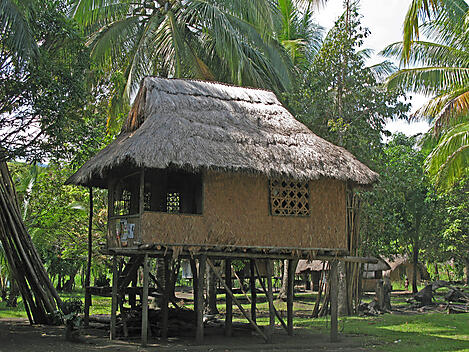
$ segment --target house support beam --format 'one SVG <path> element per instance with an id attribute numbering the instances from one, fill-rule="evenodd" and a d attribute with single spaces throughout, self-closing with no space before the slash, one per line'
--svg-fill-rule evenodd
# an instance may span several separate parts
<path id="1" fill-rule="evenodd" d="M 86 273 L 85 280 L 85 295 L 84 318 L 84 325 L 86 328 L 89 324 L 89 317 L 90 307 L 92 303 L 91 300 L 91 296 L 89 286 L 90 288 L 90 282 L 92 259 L 92 231 L 93 209 L 93 191 L 92 187 L 89 187 L 89 210 L 88 233 L 88 256 Z"/>
<path id="2" fill-rule="evenodd" d="M 287 289 L 287 334 L 292 337 L 293 333 L 293 308 L 294 288 L 294 276 L 295 274 L 294 261 L 289 259 L 288 264 Z"/>
<path id="3" fill-rule="evenodd" d="M 255 263 L 255 267 L 257 274 L 259 282 L 267 299 L 268 299 L 268 290 L 267 290 L 263 281 L 261 277 L 260 272 L 258 268 L 257 263 Z M 288 328 L 278 311 L 276 309 L 274 304 L 273 306 L 272 304 L 275 315 L 281 324 L 284 329 L 288 332 Z"/>
<path id="4" fill-rule="evenodd" d="M 273 296 L 272 277 L 272 273 L 271 260 L 267 260 L 267 295 L 269 310 L 269 325 L 267 331 L 268 343 L 272 343 L 272 337 L 275 326 L 275 307 L 273 301 Z"/>
<path id="5" fill-rule="evenodd" d="M 255 259 L 250 259 L 250 281 L 251 301 L 251 317 L 254 322 L 256 322 L 256 308 L 257 310 L 256 303 L 257 298 L 256 285 L 255 264 Z"/>
<path id="6" fill-rule="evenodd" d="M 338 342 L 338 261 L 334 260 L 330 262 L 329 281 L 330 279 L 330 293 L 331 315 L 331 323 L 330 338 L 331 342 Z"/>
<path id="7" fill-rule="evenodd" d="M 148 342 L 148 297 L 149 275 L 149 259 L 147 253 L 144 257 L 143 266 L 143 280 L 142 299 L 141 297 L 142 303 L 142 314 L 141 335 L 141 342 L 142 346 L 146 346 Z"/>
<path id="8" fill-rule="evenodd" d="M 267 336 L 266 336 L 258 326 L 251 318 L 250 316 L 242 306 L 241 304 L 236 298 L 231 290 L 227 285 L 220 275 L 216 270 L 210 259 L 207 258 L 207 262 L 210 267 L 214 272 L 217 277 L 223 285 L 226 291 L 231 297 L 233 301 L 238 307 L 247 320 L 248 320 L 258 334 L 267 342 L 268 340 Z"/>
<path id="9" fill-rule="evenodd" d="M 204 295 L 205 277 L 207 257 L 203 255 L 199 257 L 199 263 L 197 279 L 197 291 L 196 300 L 197 304 L 196 315 L 196 343 L 201 344 L 203 343 L 204 333 L 203 319 L 204 303 Z"/>
<path id="10" fill-rule="evenodd" d="M 112 289 L 111 298 L 112 296 L 111 305 L 111 311 L 110 334 L 110 339 L 112 340 L 116 339 L 116 324 L 118 299 L 117 295 L 118 281 L 118 267 L 117 258 L 115 255 L 112 260 Z"/>
<path id="11" fill-rule="evenodd" d="M 161 325 L 162 326 L 161 333 L 161 337 L 166 339 L 168 335 L 168 323 L 169 311 L 168 307 L 170 294 L 170 268 L 169 270 L 170 259 L 167 255 L 164 258 L 164 277 L 165 277 L 163 289 L 159 289 L 163 292 L 162 309 L 161 320 L 162 318 Z"/>
<path id="12" fill-rule="evenodd" d="M 225 284 L 227 288 L 229 288 L 225 290 L 225 303 L 226 307 L 225 322 L 225 336 L 232 337 L 232 319 L 233 303 L 232 298 L 228 292 L 228 289 L 231 290 L 232 288 L 232 278 L 231 274 L 232 272 L 231 263 L 231 259 L 227 258 L 225 261 Z"/>

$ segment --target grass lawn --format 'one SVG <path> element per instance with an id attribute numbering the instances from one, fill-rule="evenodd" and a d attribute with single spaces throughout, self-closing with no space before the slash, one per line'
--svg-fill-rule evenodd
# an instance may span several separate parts
<path id="1" fill-rule="evenodd" d="M 459 314 L 451 315 L 440 313 L 398 314 L 386 314 L 375 317 L 347 317 L 339 319 L 339 330 L 342 334 L 361 337 L 364 349 L 378 351 L 469 351 L 469 314 Z M 312 309 L 315 296 L 311 294 L 297 293 L 295 300 L 295 327 L 314 332 L 327 334 L 329 330 L 329 318 L 309 319 Z M 7 308 L 4 302 L 0 302 L 0 318 L 27 317 L 22 307 L 21 299 L 19 299 L 19 306 L 15 308 Z M 110 298 L 93 297 L 93 304 L 91 308 L 91 314 L 105 314 L 109 313 L 111 302 Z M 268 306 L 264 294 L 258 294 L 258 322 L 262 325 L 268 325 Z M 61 294 L 63 299 L 78 298 L 83 299 L 83 292 Z M 275 301 L 275 305 L 282 315 L 286 316 L 286 302 Z M 244 295 L 240 294 L 237 296 L 245 309 L 250 310 L 250 303 Z M 221 313 L 225 312 L 224 301 L 224 295 L 218 295 L 219 301 L 218 307 Z M 234 320 L 245 321 L 237 307 L 234 305 Z M 404 298 L 396 295 L 393 299 L 393 304 L 400 305 L 406 304 Z M 192 302 L 186 301 L 186 308 L 192 308 Z"/>

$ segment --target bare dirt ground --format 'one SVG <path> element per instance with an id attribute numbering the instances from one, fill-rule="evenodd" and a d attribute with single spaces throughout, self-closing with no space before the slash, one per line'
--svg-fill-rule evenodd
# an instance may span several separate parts
<path id="1" fill-rule="evenodd" d="M 26 319 L 13 318 L 11 319 L 0 319 L 0 352 L 14 352 L 18 351 L 31 352 L 73 352 L 96 351 L 108 352 L 149 351 L 220 351 L 224 352 L 235 351 L 341 351 L 349 352 L 366 351 L 363 338 L 354 336 L 341 336 L 340 341 L 336 343 L 330 343 L 328 334 L 316 334 L 310 330 L 302 329 L 295 330 L 295 335 L 290 337 L 278 328 L 275 333 L 272 344 L 265 344 L 259 336 L 236 336 L 229 338 L 219 335 L 206 337 L 204 345 L 196 345 L 194 340 L 190 338 L 171 338 L 167 341 L 151 340 L 147 347 L 141 347 L 139 340 L 129 341 L 109 341 L 107 330 L 92 328 L 84 329 L 82 333 L 81 342 L 74 343 L 66 341 L 64 337 L 64 328 L 60 327 L 37 325 L 31 326 Z"/>

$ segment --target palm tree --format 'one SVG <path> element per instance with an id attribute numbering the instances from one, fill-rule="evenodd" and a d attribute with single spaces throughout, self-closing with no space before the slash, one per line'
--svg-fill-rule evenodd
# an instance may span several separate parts
<path id="1" fill-rule="evenodd" d="M 404 41 L 390 45 L 382 52 L 386 56 L 397 57 L 401 59 L 401 64 L 407 66 L 389 77 L 388 82 L 389 87 L 400 87 L 410 91 L 432 96 L 432 99 L 415 113 L 414 117 L 427 119 L 433 123 L 434 134 L 439 140 L 437 146 L 429 156 L 426 163 L 426 169 L 438 185 L 444 188 L 448 187 L 458 180 L 468 170 L 469 148 L 469 126 L 466 119 L 469 114 L 469 44 L 468 25 L 464 22 L 469 10 L 469 5 L 463 0 L 433 0 L 423 1 L 414 0 L 407 15 L 404 30 Z M 413 40 L 419 29 L 431 40 Z M 417 19 L 419 14 L 428 19 L 419 27 Z M 416 4 L 421 4 L 420 10 Z"/>
<path id="2" fill-rule="evenodd" d="M 9 55 L 15 55 L 19 61 L 24 61 L 36 55 L 38 49 L 30 28 L 28 21 L 28 17 L 33 10 L 34 4 L 33 0 L 24 0 L 20 1 L 16 0 L 0 0 L 0 46 L 3 53 L 2 60 L 5 55 L 4 53 L 9 53 Z"/>
<path id="3" fill-rule="evenodd" d="M 305 71 L 309 66 L 312 61 L 314 56 L 319 50 L 321 46 L 323 37 L 323 28 L 313 22 L 314 7 L 315 3 L 311 2 L 304 4 L 297 0 L 277 0 L 277 7 L 280 14 L 281 22 L 279 28 L 277 29 L 279 41 L 288 53 L 294 66 L 301 70 Z"/>
<path id="4" fill-rule="evenodd" d="M 73 16 L 81 26 L 88 37 L 92 57 L 105 72 L 111 73 L 111 77 L 119 76 L 114 105 L 122 105 L 129 102 L 132 93 L 137 89 L 141 79 L 149 74 L 171 77 L 211 80 L 283 91 L 291 87 L 291 65 L 287 54 L 276 38 L 274 28 L 279 16 L 274 2 L 261 0 L 248 1 L 238 0 L 193 0 L 189 1 L 167 0 L 75 0 L 71 10 Z"/>

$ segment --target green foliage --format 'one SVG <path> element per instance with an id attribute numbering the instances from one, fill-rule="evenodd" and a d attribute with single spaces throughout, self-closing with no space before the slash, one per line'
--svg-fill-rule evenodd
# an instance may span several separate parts
<path id="1" fill-rule="evenodd" d="M 451 128 L 445 133 L 441 137 L 437 144 L 429 155 L 425 163 L 425 168 L 436 185 L 444 189 L 449 189 L 456 181 L 461 179 L 469 174 L 469 122 L 466 121 Z"/>
<path id="2" fill-rule="evenodd" d="M 86 262 L 87 250 L 88 216 L 88 203 L 89 195 L 87 189 L 71 186 L 64 186 L 65 181 L 72 171 L 69 167 L 56 163 L 52 163 L 47 166 L 35 166 L 37 174 L 34 184 L 30 187 L 24 187 L 24 184 L 30 184 L 31 167 L 23 163 L 11 163 L 10 166 L 13 179 L 17 187 L 18 195 L 25 215 L 24 221 L 36 247 L 51 277 L 55 278 L 69 276 L 72 280 Z M 104 258 L 97 253 L 97 244 L 105 239 L 106 221 L 106 193 L 101 191 L 94 191 L 94 198 L 93 231 L 94 251 L 94 263 L 97 268 L 103 266 Z M 29 204 L 26 209 L 25 204 Z"/>
<path id="3" fill-rule="evenodd" d="M 283 91 L 291 86 L 291 64 L 285 51 L 275 36 L 275 24 L 279 22 L 279 16 L 274 3 L 261 0 L 251 1 L 232 0 L 200 1 L 152 1 L 144 0 L 134 1 L 124 0 L 111 2 L 104 0 L 95 1 L 83 0 L 74 0 L 72 8 L 73 16 L 80 25 L 88 40 L 92 58 L 102 73 L 100 78 L 112 86 L 113 94 L 109 123 L 112 127 L 121 112 L 125 112 L 129 105 L 131 94 L 137 89 L 142 78 L 147 75 L 157 75 L 165 77 L 192 78 L 211 80 Z M 111 84 L 116 74 L 124 79 L 117 84 Z"/>
<path id="4" fill-rule="evenodd" d="M 322 41 L 323 29 L 313 22 L 313 5 L 311 1 L 305 6 L 301 6 L 300 1 L 290 0 L 278 0 L 277 5 L 281 18 L 281 24 L 277 30 L 279 41 L 288 53 L 294 66 L 301 72 L 306 71 L 320 47 Z"/>
<path id="5" fill-rule="evenodd" d="M 2 147 L 0 159 L 9 159 L 20 157 L 37 160 L 52 156 L 69 157 L 81 148 L 85 137 L 99 135 L 98 123 L 90 118 L 94 112 L 86 110 L 90 92 L 87 83 L 87 74 L 90 66 L 88 49 L 76 29 L 72 21 L 65 16 L 62 3 L 58 1 L 50 1 L 40 2 L 31 0 L 28 15 L 24 18 L 36 44 L 40 43 L 36 55 L 25 62 L 20 60 L 22 54 L 9 48 L 9 37 L 4 34 L 0 39 L 0 76 L 1 80 L 0 91 L 0 143 Z"/>
<path id="6" fill-rule="evenodd" d="M 409 106 L 401 100 L 402 96 L 401 91 L 388 91 L 383 88 L 377 78 L 377 71 L 390 68 L 388 64 L 372 68 L 366 67 L 364 62 L 368 51 L 358 51 L 369 31 L 361 26 L 359 14 L 355 8 L 351 8 L 349 12 L 344 14 L 336 23 L 333 29 L 329 32 L 306 74 L 304 83 L 300 85 L 295 93 L 284 97 L 289 108 L 299 120 L 307 125 L 313 132 L 334 143 L 345 147 L 361 160 L 370 163 L 380 150 L 382 146 L 381 138 L 384 131 L 385 120 L 389 118 L 404 118 Z"/>
<path id="7" fill-rule="evenodd" d="M 432 99 L 416 112 L 415 117 L 427 119 L 433 123 L 435 136 L 439 142 L 435 149 L 430 155 L 426 165 L 427 170 L 434 181 L 440 188 L 447 189 L 467 173 L 468 165 L 468 131 L 467 118 L 469 114 L 469 42 L 467 16 L 469 12 L 469 4 L 463 0 L 429 0 L 421 1 L 414 0 L 408 12 L 404 28 L 404 41 L 390 45 L 382 53 L 387 56 L 401 58 L 401 62 L 410 67 L 402 69 L 390 76 L 388 82 L 388 87 L 396 87 L 432 96 Z M 419 18 L 424 21 L 421 26 L 429 41 L 413 41 L 414 35 L 418 34 L 418 27 Z"/>
<path id="8" fill-rule="evenodd" d="M 38 47 L 35 40 L 31 29 L 28 23 L 33 11 L 33 1 L 1 0 L 0 3 L 0 19 L 1 41 L 5 50 L 16 53 L 18 61 L 22 63 L 27 60 L 36 55 L 38 51 Z"/>

